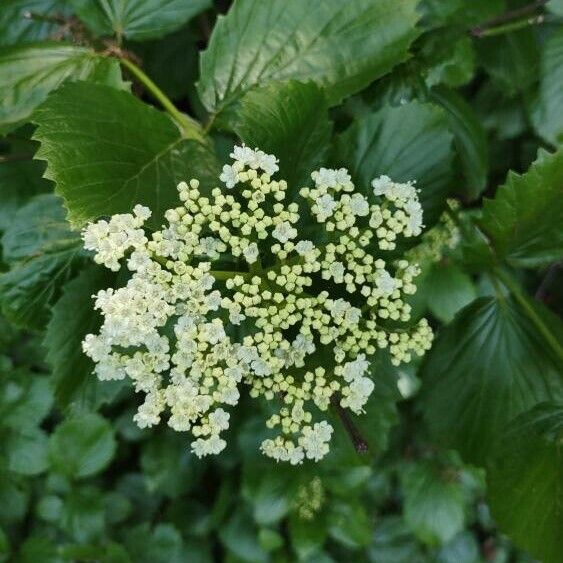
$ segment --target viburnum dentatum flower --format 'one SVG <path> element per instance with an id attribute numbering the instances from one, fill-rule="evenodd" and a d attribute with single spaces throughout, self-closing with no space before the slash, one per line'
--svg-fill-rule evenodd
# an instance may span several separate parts
<path id="1" fill-rule="evenodd" d="M 410 361 L 413 354 L 421 355 L 431 346 L 432 332 L 425 318 L 410 327 L 410 308 L 403 297 L 414 293 L 418 266 L 404 259 L 384 259 L 385 251 L 394 250 L 399 238 L 418 236 L 422 229 L 422 209 L 413 183 L 396 183 L 384 176 L 374 180 L 369 190 L 357 192 L 347 171 L 322 168 L 312 173 L 313 187 L 303 187 L 290 203 L 286 181 L 271 177 L 279 170 L 276 157 L 245 146 L 233 148 L 233 163 L 224 167 L 220 179 L 225 187 L 215 187 L 205 196 L 196 178 L 178 185 L 180 205 L 165 212 L 167 224 L 151 235 L 142 228 L 151 211 L 137 204 L 132 214 L 120 214 L 87 226 L 82 234 L 86 248 L 94 251 L 94 260 L 115 271 L 123 259 L 132 276 L 123 288 L 102 290 L 95 297 L 95 307 L 104 315 L 100 333 L 87 335 L 82 348 L 96 364 L 95 371 L 101 380 L 131 378 L 136 391 L 146 394 L 134 420 L 141 428 L 153 426 L 167 413 L 169 426 L 178 431 L 190 431 L 193 436 L 192 449 L 198 456 L 221 453 L 226 444 L 221 434 L 229 427 L 229 408 L 236 405 L 245 386 L 252 398 L 263 398 L 280 406 L 265 424 L 278 434 L 263 441 L 261 448 L 265 455 L 297 465 L 305 459 L 320 460 L 328 453 L 333 427 L 319 416 L 333 402 L 360 415 L 377 382 L 370 373 L 370 362 L 379 349 L 387 348 L 394 364 Z"/>

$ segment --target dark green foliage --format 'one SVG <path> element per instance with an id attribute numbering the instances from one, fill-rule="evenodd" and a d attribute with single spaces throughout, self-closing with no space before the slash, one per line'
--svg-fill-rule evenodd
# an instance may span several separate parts
<path id="1" fill-rule="evenodd" d="M 2 0 L 0 14 L 0 563 L 63 563 L 67 561 L 113 563 L 295 563 L 475 563 L 479 562 L 560 563 L 563 558 L 563 324 L 563 148 L 563 3 L 502 0 L 148 0 Z M 376 386 L 363 415 L 345 418 L 332 407 L 327 415 L 334 427 L 331 453 L 321 462 L 293 467 L 273 462 L 259 453 L 267 407 L 244 396 L 232 412 L 227 449 L 217 457 L 200 460 L 190 452 L 188 436 L 165 427 L 140 430 L 132 419 L 141 400 L 126 381 L 98 382 L 80 343 L 101 324 L 91 297 L 100 290 L 124 284 L 127 277 L 95 265 L 83 249 L 78 229 L 91 221 L 146 204 L 154 211 L 148 228 L 161 228 L 164 210 L 177 204 L 177 182 L 198 177 L 204 191 L 212 189 L 233 144 L 242 142 L 275 154 L 293 199 L 319 166 L 347 167 L 360 190 L 369 191 L 372 178 L 384 174 L 398 181 L 416 180 L 427 226 L 442 225 L 444 209 L 458 229 L 458 240 L 443 239 L 427 256 L 428 240 L 415 249 L 423 268 L 412 304 L 414 318 L 428 317 L 438 337 L 426 357 L 395 368 L 381 352 L 369 371 Z M 314 224 L 301 221 L 309 239 L 320 242 Z M 375 249 L 373 258 L 396 259 Z"/>

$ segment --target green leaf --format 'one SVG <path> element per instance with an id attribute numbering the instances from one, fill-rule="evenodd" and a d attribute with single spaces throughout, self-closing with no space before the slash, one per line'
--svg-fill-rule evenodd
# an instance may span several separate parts
<path id="1" fill-rule="evenodd" d="M 489 147 L 486 133 L 479 119 L 475 114 L 471 106 L 455 91 L 438 87 L 431 90 L 431 98 L 446 110 L 450 129 L 454 136 L 455 145 L 462 167 L 464 178 L 463 187 L 459 190 L 464 197 L 470 200 L 476 199 L 486 187 L 489 165 Z"/>
<path id="2" fill-rule="evenodd" d="M 47 376 L 39 376 L 35 373 L 29 372 L 13 372 L 9 378 L 3 378 L 0 393 L 0 415 L 3 425 L 8 426 L 14 429 L 32 428 L 38 425 L 49 415 L 53 402 L 53 393 L 51 383 Z"/>
<path id="3" fill-rule="evenodd" d="M 563 0 L 549 0 L 547 7 L 548 10 L 553 13 L 560 16 L 563 16 Z"/>
<path id="4" fill-rule="evenodd" d="M 422 0 L 419 8 L 424 16 L 423 23 L 429 27 L 440 26 L 446 24 L 461 24 L 466 28 L 468 24 L 480 24 L 498 15 L 506 9 L 505 0 L 449 0 L 445 2 L 442 0 Z"/>
<path id="5" fill-rule="evenodd" d="M 428 226 L 437 220 L 445 203 L 450 184 L 453 155 L 452 145 L 453 137 L 448 128 L 448 121 L 445 112 L 436 106 L 417 102 L 411 102 L 399 107 L 386 107 L 357 121 L 336 140 L 335 164 L 346 166 L 364 189 L 368 189 L 372 179 L 384 174 L 396 181 L 402 182 L 412 180 L 417 180 L 417 187 L 421 190 L 420 197 L 425 213 L 424 220 Z"/>
<path id="6" fill-rule="evenodd" d="M 65 0 L 3 0 L 0 12 L 0 46 L 27 43 L 46 39 L 60 31 L 60 24 L 50 20 L 48 16 L 62 15 L 68 15 L 68 8 Z M 27 17 L 28 12 L 39 17 Z M 47 16 L 47 18 L 41 18 L 41 16 Z"/>
<path id="7" fill-rule="evenodd" d="M 130 211 L 137 202 L 146 205 L 153 211 L 152 224 L 160 228 L 164 211 L 178 204 L 177 182 L 195 177 L 201 179 L 203 186 L 213 187 L 217 181 L 217 164 L 210 148 L 194 140 L 182 138 L 178 129 L 168 116 L 143 103 L 132 95 L 106 86 L 83 83 L 68 83 L 51 96 L 37 112 L 34 121 L 39 125 L 33 137 L 42 144 L 35 158 L 47 161 L 46 177 L 56 182 L 56 192 L 64 198 L 68 211 L 68 219 L 78 226 L 101 216 Z"/>
<path id="8" fill-rule="evenodd" d="M 295 513 L 290 516 L 288 526 L 291 544 L 300 559 L 306 559 L 321 550 L 326 540 L 328 531 L 327 528 L 326 514 L 322 511 L 313 516 L 310 520 L 302 518 Z"/>
<path id="9" fill-rule="evenodd" d="M 498 189 L 494 199 L 484 201 L 482 220 L 478 223 L 491 240 L 498 257 L 502 258 L 515 267 L 535 267 L 545 265 L 563 258 L 563 207 L 561 203 L 563 195 L 563 148 L 552 154 L 541 151 L 538 158 L 524 174 L 509 173 L 506 183 Z"/>
<path id="10" fill-rule="evenodd" d="M 292 188 L 297 189 L 310 178 L 310 173 L 321 165 L 329 143 L 332 127 L 328 117 L 328 108 L 323 91 L 314 82 L 302 83 L 291 81 L 286 83 L 272 83 L 249 91 L 241 100 L 236 112 L 234 129 L 241 140 L 252 147 L 257 147 L 278 157 L 280 169 L 279 177 L 285 179 Z"/>
<path id="11" fill-rule="evenodd" d="M 72 538 L 76 541 L 82 543 L 102 539 L 105 535 L 105 509 L 100 489 L 90 487 L 73 489 L 70 494 L 66 499 L 62 509 L 61 522 L 61 528 Z"/>
<path id="12" fill-rule="evenodd" d="M 77 233 L 70 231 L 66 221 L 60 199 L 51 194 L 35 196 L 30 202 L 18 211 L 2 239 L 4 259 L 10 266 L 10 270 L 0 276 L 0 300 L 4 314 L 16 324 L 40 329 L 47 321 L 50 307 L 59 297 L 60 289 L 71 276 L 82 255 L 81 242 Z"/>
<path id="13" fill-rule="evenodd" d="M 421 377 L 423 381 L 422 394 L 424 414 L 432 432 L 440 444 L 457 449 L 467 461 L 481 466 L 498 444 L 504 425 L 515 416 L 544 400 L 563 400 L 563 381 L 561 363 L 546 346 L 541 336 L 516 304 L 508 299 L 480 298 L 461 311 L 450 325 L 442 329 L 423 367 Z M 561 323 L 554 315 L 550 315 L 550 324 L 562 331 Z"/>
<path id="14" fill-rule="evenodd" d="M 553 144 L 563 144 L 563 118 L 561 110 L 563 103 L 563 29 L 557 29 L 545 42 L 541 56 L 541 80 L 538 97 L 532 108 L 532 120 L 535 128 L 542 137 Z"/>
<path id="15" fill-rule="evenodd" d="M 75 400 L 93 375 L 94 364 L 82 351 L 81 343 L 87 334 L 96 332 L 101 325 L 100 315 L 93 310 L 93 301 L 92 296 L 102 289 L 109 287 L 115 275 L 104 268 L 92 265 L 81 272 L 79 276 L 70 282 L 64 287 L 62 296 L 56 303 L 52 310 L 52 315 L 45 332 L 44 345 L 47 351 L 46 359 L 51 366 L 58 400 L 64 406 Z"/>
<path id="16" fill-rule="evenodd" d="M 12 221 L 16 212 L 20 208 L 34 195 L 48 191 L 51 187 L 48 181 L 44 180 L 42 177 L 44 167 L 42 163 L 35 161 L 9 161 L 0 163 L 0 231 L 5 231 Z"/>
<path id="17" fill-rule="evenodd" d="M 118 88 L 124 88 L 117 59 L 112 59 L 100 56 L 90 49 L 57 43 L 47 42 L 0 49 L 0 90 L 4 93 L 0 102 L 0 133 L 5 133 L 28 121 L 37 107 L 45 100 L 50 92 L 56 89 L 67 79 L 78 80 L 88 80 L 106 84 Z"/>
<path id="18" fill-rule="evenodd" d="M 239 507 L 233 513 L 228 521 L 222 525 L 219 531 L 219 537 L 228 552 L 245 562 L 254 563 L 265 563 L 268 559 L 267 554 L 259 544 L 255 527 L 249 515 Z"/>
<path id="19" fill-rule="evenodd" d="M 441 545 L 448 541 L 464 528 L 465 516 L 464 510 L 465 498 L 461 486 L 449 472 L 428 463 L 421 462 L 407 467 L 401 475 L 401 481 L 404 498 L 404 515 L 406 523 L 420 540 L 429 545 Z"/>
<path id="20" fill-rule="evenodd" d="M 328 520 L 328 533 L 335 541 L 349 548 L 357 548 L 368 545 L 372 538 L 372 530 L 373 526 L 363 505 L 358 502 L 348 498 L 346 501 L 338 500 L 331 502 L 327 516 Z"/>
<path id="21" fill-rule="evenodd" d="M 563 478 L 563 451 L 561 446 L 563 438 L 563 407 L 559 404 L 542 404 L 520 416 L 509 425 L 490 465 L 487 472 L 488 496 L 493 514 L 501 529 L 517 544 L 545 563 L 559 563 L 563 550 Z"/>
<path id="22" fill-rule="evenodd" d="M 426 293 L 427 304 L 430 311 L 436 318 L 444 323 L 450 323 L 457 313 L 477 297 L 476 289 L 469 275 L 468 275 L 457 266 L 453 264 L 435 264 L 430 271 L 428 275 L 424 277 L 424 288 L 421 290 Z"/>
<path id="23" fill-rule="evenodd" d="M 159 524 L 150 530 L 147 523 L 145 523 L 128 532 L 126 544 L 133 561 L 141 563 L 181 563 L 192 560 L 184 554 L 182 536 L 178 530 L 171 524 Z"/>
<path id="24" fill-rule="evenodd" d="M 5 443 L 6 450 L 8 454 L 8 469 L 15 473 L 31 476 L 40 474 L 48 467 L 47 454 L 47 436 L 45 432 L 37 428 L 29 428 L 24 430 L 15 432 L 9 436 Z"/>
<path id="25" fill-rule="evenodd" d="M 519 94 L 527 94 L 538 79 L 539 69 L 539 55 L 538 42 L 534 30 L 530 27 L 514 31 L 500 35 L 489 37 L 482 37 L 476 42 L 480 63 L 503 92 L 511 96 Z"/>
<path id="26" fill-rule="evenodd" d="M 161 37 L 178 29 L 189 20 L 212 5 L 212 0 L 69 0 L 78 17 L 97 35 L 115 35 L 119 38 L 123 36 L 130 40 L 141 41 Z"/>
<path id="27" fill-rule="evenodd" d="M 172 498 L 176 498 L 197 486 L 201 473 L 202 465 L 189 450 L 186 435 L 168 430 L 157 435 L 146 444 L 141 452 L 140 461 L 148 491 L 162 493 Z"/>
<path id="28" fill-rule="evenodd" d="M 79 478 L 90 476 L 100 472 L 109 464 L 115 453 L 116 445 L 113 429 L 109 422 L 96 413 L 89 413 L 74 416 L 65 420 L 58 426 L 50 437 L 49 452 L 52 466 L 56 471 L 70 477 Z"/>
<path id="29" fill-rule="evenodd" d="M 423 557 L 421 549 L 421 545 L 412 534 L 401 517 L 392 515 L 376 520 L 373 541 L 368 550 L 369 561 L 373 563 L 411 563 L 415 561 L 422 563 L 426 561 Z"/>
<path id="30" fill-rule="evenodd" d="M 217 21 L 208 46 L 201 59 L 201 78 L 198 88 L 203 103 L 210 112 L 218 113 L 255 85 L 275 80 L 295 79 L 302 81 L 313 80 L 324 87 L 331 105 L 361 89 L 390 70 L 394 66 L 408 57 L 407 49 L 418 33 L 415 27 L 418 17 L 415 10 L 417 2 L 413 0 L 350 0 L 343 4 L 340 0 L 326 0 L 311 6 L 299 0 L 287 0 L 281 3 L 274 0 L 236 0 L 227 15 Z"/>
<path id="31" fill-rule="evenodd" d="M 460 36 L 455 29 L 448 28 L 426 35 L 419 56 L 422 62 L 426 85 L 430 87 L 441 84 L 453 87 L 458 87 L 464 85 L 472 79 L 475 71 L 475 53 L 472 41 L 468 36 Z"/>

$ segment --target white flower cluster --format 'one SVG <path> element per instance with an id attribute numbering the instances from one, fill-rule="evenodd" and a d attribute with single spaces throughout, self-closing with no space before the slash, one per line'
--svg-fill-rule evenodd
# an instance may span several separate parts
<path id="1" fill-rule="evenodd" d="M 313 407 L 326 412 L 332 402 L 360 414 L 375 386 L 369 374 L 370 360 L 379 349 L 387 348 L 394 363 L 408 362 L 414 354 L 422 355 L 431 345 L 432 333 L 425 319 L 409 327 L 410 307 L 402 297 L 414 293 L 418 267 L 405 260 L 385 260 L 381 251 L 394 249 L 398 237 L 416 236 L 422 229 L 421 208 L 413 184 L 396 184 L 385 176 L 373 181 L 372 191 L 357 192 L 346 170 L 321 169 L 312 174 L 314 187 L 299 190 L 303 201 L 289 203 L 287 182 L 271 178 L 278 169 L 276 157 L 245 146 L 233 148 L 233 165 L 226 165 L 220 177 L 226 188 L 215 187 L 204 196 L 196 179 L 178 184 L 181 205 L 164 213 L 168 224 L 158 231 L 145 235 L 142 224 L 151 215 L 148 209 L 136 205 L 133 215 L 126 214 L 88 225 L 82 234 L 87 248 L 95 251 L 95 260 L 115 271 L 123 258 L 131 275 L 124 287 L 100 291 L 94 299 L 105 320 L 98 334 L 88 334 L 83 343 L 84 352 L 94 360 L 100 380 L 130 378 L 136 390 L 146 395 L 134 419 L 141 428 L 157 424 L 166 412 L 170 427 L 193 434 L 192 450 L 199 456 L 219 453 L 226 445 L 222 435 L 229 425 L 228 407 L 238 404 L 242 385 L 248 387 L 250 396 L 276 402 L 280 408 L 265 424 L 279 432 L 262 443 L 262 451 L 273 458 L 299 465 L 304 459 L 319 460 L 327 454 L 333 427 L 325 420 L 313 421 Z M 298 237 L 303 225 L 316 226 L 319 242 Z"/>

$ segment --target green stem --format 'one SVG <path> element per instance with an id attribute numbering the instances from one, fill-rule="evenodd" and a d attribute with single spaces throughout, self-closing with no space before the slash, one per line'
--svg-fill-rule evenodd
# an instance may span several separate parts
<path id="1" fill-rule="evenodd" d="M 545 18 L 542 14 L 534 17 L 530 17 L 486 29 L 475 31 L 474 35 L 480 38 L 486 37 L 490 37 L 504 34 L 519 30 L 530 26 L 544 23 Z"/>
<path id="2" fill-rule="evenodd" d="M 195 120 L 180 112 L 171 101 L 164 93 L 136 64 L 124 57 L 119 57 L 120 63 L 133 74 L 170 115 L 176 122 L 180 128 L 184 137 L 199 140 L 204 140 L 203 131 L 200 124 Z"/>
<path id="3" fill-rule="evenodd" d="M 525 313 L 545 340 L 555 352 L 559 359 L 563 360 L 563 349 L 556 338 L 535 310 L 529 300 L 525 295 L 519 283 L 507 272 L 500 268 L 495 268 L 494 273 L 510 291 Z"/>

